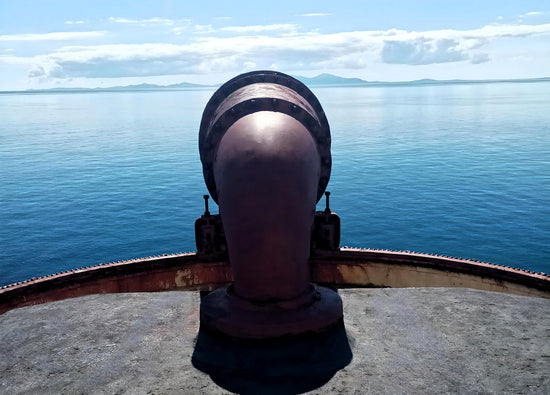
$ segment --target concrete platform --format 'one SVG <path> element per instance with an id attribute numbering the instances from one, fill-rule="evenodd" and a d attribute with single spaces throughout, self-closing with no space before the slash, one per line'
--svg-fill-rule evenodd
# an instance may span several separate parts
<path id="1" fill-rule="evenodd" d="M 345 327 L 353 355 L 352 362 L 321 387 L 311 392 L 316 394 L 440 393 L 550 393 L 550 300 L 465 289 L 431 288 L 392 289 L 340 289 L 344 305 Z M 215 384 L 209 376 L 192 367 L 191 360 L 199 327 L 199 296 L 197 291 L 95 295 L 12 310 L 0 316 L 0 393 L 11 394 L 74 394 L 78 393 L 133 394 L 222 394 L 228 392 Z"/>

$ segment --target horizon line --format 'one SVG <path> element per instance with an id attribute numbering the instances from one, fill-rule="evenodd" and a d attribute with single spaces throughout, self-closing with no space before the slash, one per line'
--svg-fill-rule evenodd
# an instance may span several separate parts
<path id="1" fill-rule="evenodd" d="M 550 81 L 550 76 L 542 77 L 518 78 L 478 79 L 447 79 L 443 80 L 428 78 L 424 78 L 415 80 L 397 81 L 372 81 L 364 80 L 358 77 L 342 77 L 334 74 L 326 73 L 322 73 L 312 77 L 307 77 L 296 75 L 292 76 L 306 85 L 317 87 L 344 86 L 366 87 L 384 85 L 393 85 L 452 84 L 484 83 L 529 82 L 537 82 Z M 64 87 L 42 88 L 31 88 L 23 90 L 0 90 L 0 93 L 36 93 L 52 91 L 53 92 L 69 92 L 102 91 L 117 90 L 121 91 L 125 90 L 162 90 L 166 89 L 181 90 L 188 90 L 196 88 L 214 88 L 223 85 L 223 83 L 209 84 L 200 84 L 183 81 L 182 82 L 166 85 L 153 84 L 144 82 L 144 83 L 125 85 L 115 85 L 107 87 Z M 310 81 L 323 76 L 334 77 L 342 81 L 338 82 L 320 82 Z M 190 85 L 186 87 L 176 87 L 179 85 Z M 140 89 L 139 86 L 147 86 L 147 88 Z"/>

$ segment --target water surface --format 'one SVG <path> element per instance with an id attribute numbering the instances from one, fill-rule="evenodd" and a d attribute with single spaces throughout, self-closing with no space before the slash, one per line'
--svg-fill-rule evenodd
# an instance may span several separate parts
<path id="1" fill-rule="evenodd" d="M 333 170 L 330 183 L 331 207 L 342 219 L 342 245 L 427 252 L 476 259 L 538 271 L 550 272 L 550 82 L 426 86 L 325 88 L 314 89 L 327 115 L 332 131 Z M 198 152 L 198 129 L 202 112 L 213 89 L 180 91 L 28 94 L 0 94 L 0 285 L 73 268 L 124 259 L 194 250 L 193 222 L 203 211 L 202 195 L 206 193 Z"/>

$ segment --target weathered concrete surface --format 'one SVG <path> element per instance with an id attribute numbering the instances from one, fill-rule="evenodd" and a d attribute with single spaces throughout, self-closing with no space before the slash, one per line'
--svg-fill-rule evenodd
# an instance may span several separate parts
<path id="1" fill-rule="evenodd" d="M 500 393 L 550 393 L 550 300 L 464 289 L 418 288 L 414 289 L 358 289 L 340 290 L 344 305 L 345 323 L 353 353 L 353 361 L 314 393 Z M 190 362 L 194 340 L 198 330 L 199 296 L 194 292 L 167 292 L 95 295 L 12 310 L 0 316 L 0 393 L 54 393 L 58 394 L 93 393 L 218 394 L 228 393 L 212 382 L 209 377 L 193 368 Z"/>

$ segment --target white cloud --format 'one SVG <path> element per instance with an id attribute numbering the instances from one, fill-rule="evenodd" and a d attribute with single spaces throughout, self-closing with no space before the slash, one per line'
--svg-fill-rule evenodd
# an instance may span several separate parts
<path id="1" fill-rule="evenodd" d="M 75 40 L 95 38 L 102 37 L 106 35 L 106 31 L 90 31 L 86 32 L 57 32 L 38 34 L 26 34 L 4 35 L 0 35 L 0 41 L 42 41 L 53 40 L 51 41 L 60 40 Z"/>
<path id="2" fill-rule="evenodd" d="M 487 62 L 491 61 L 490 60 L 489 55 L 486 53 L 477 53 L 471 56 L 470 63 L 475 64 L 479 64 Z"/>
<path id="3" fill-rule="evenodd" d="M 386 41 L 381 52 L 381 56 L 382 62 L 392 64 L 399 64 L 422 65 L 437 63 L 454 62 L 468 59 L 468 55 L 459 49 L 459 41 L 448 39 L 432 40 L 420 37 L 416 39 L 405 41 L 396 41 L 390 40 Z"/>
<path id="4" fill-rule="evenodd" d="M 65 24 L 73 25 L 74 24 L 84 24 L 85 22 L 81 20 L 75 21 L 67 20 L 69 21 L 65 21 Z"/>
<path id="5" fill-rule="evenodd" d="M 505 38 L 518 38 L 541 34 L 550 34 L 550 23 L 541 25 L 487 25 L 482 28 L 462 31 L 450 29 L 435 31 L 428 31 L 419 33 L 394 30 L 392 37 L 387 37 L 381 52 L 382 62 L 396 64 L 423 65 L 437 63 L 455 62 L 470 59 L 469 51 L 479 48 L 494 40 Z M 488 55 L 485 57 L 475 56 L 475 62 L 480 63 L 489 59 Z"/>
<path id="6" fill-rule="evenodd" d="M 501 24 L 484 26 L 483 28 L 466 31 L 452 31 L 457 35 L 467 38 L 471 37 L 483 39 L 484 38 L 493 39 L 507 37 L 525 37 L 537 34 L 550 34 L 550 23 L 546 24 L 534 25 L 511 25 Z"/>
<path id="7" fill-rule="evenodd" d="M 138 20 L 134 19 L 130 19 L 118 17 L 109 17 L 109 21 L 114 23 L 129 24 L 136 24 L 143 25 L 152 24 L 172 26 L 177 22 L 171 19 L 156 17 Z"/>
<path id="8" fill-rule="evenodd" d="M 181 35 L 184 31 L 188 30 L 188 27 L 184 26 L 182 27 L 176 27 L 172 29 L 172 32 L 176 35 Z"/>
<path id="9" fill-rule="evenodd" d="M 199 45 L 147 44 L 119 44 L 117 45 L 104 45 L 84 47 L 71 46 L 62 48 L 50 55 L 37 57 L 38 62 L 29 73 L 29 77 L 61 78 L 82 77 L 93 78 L 100 77 L 109 78 L 135 76 L 169 75 L 187 73 L 196 73 L 207 64 L 221 64 L 225 57 L 217 59 L 219 52 L 209 53 L 208 48 L 201 49 Z"/>
<path id="10" fill-rule="evenodd" d="M 532 12 L 528 12 L 524 14 L 520 15 L 520 18 L 522 18 L 526 16 L 535 16 L 545 14 L 542 12 L 538 11 L 534 11 Z"/>
<path id="11" fill-rule="evenodd" d="M 297 26 L 289 24 L 275 25 L 235 27 L 216 30 L 210 25 L 194 26 L 195 35 L 192 41 L 182 45 L 158 43 L 76 46 L 65 46 L 51 53 L 25 59 L 33 65 L 29 75 L 35 78 L 124 77 L 237 72 L 251 67 L 270 68 L 275 64 L 281 70 L 319 70 L 364 69 L 377 62 L 408 65 L 423 65 L 467 61 L 476 64 L 490 61 L 490 52 L 480 49 L 501 38 L 521 38 L 533 35 L 550 35 L 550 24 L 540 25 L 492 25 L 470 30 L 444 30 L 417 32 L 393 29 L 380 31 L 361 31 L 326 34 L 315 32 L 299 32 Z M 284 32 L 289 33 L 273 36 L 272 32 Z M 221 32 L 229 37 L 212 36 Z"/>
<path id="12" fill-rule="evenodd" d="M 29 71 L 28 76 L 31 77 L 42 77 L 47 75 L 47 73 L 43 66 L 40 65 L 36 65 L 34 68 Z"/>
<path id="13" fill-rule="evenodd" d="M 216 32 L 212 25 L 195 25 L 194 28 L 194 33 L 199 34 L 207 35 L 208 34 L 212 34 Z"/>

